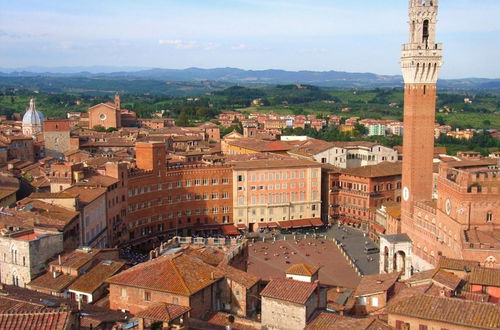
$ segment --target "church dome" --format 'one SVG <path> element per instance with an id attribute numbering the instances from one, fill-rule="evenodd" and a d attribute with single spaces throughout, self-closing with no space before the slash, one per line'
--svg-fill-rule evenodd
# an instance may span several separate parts
<path id="1" fill-rule="evenodd" d="M 30 104 L 28 109 L 24 115 L 22 120 L 22 124 L 25 125 L 33 125 L 42 126 L 45 118 L 43 114 L 40 111 L 36 110 L 34 99 L 30 99 Z"/>

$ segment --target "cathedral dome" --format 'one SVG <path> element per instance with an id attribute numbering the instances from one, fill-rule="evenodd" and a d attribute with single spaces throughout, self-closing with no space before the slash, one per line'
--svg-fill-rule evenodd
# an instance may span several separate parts
<path id="1" fill-rule="evenodd" d="M 43 114 L 40 111 L 36 110 L 34 99 L 30 99 L 30 104 L 28 109 L 24 115 L 22 120 L 22 124 L 25 125 L 31 125 L 42 126 L 45 118 Z"/>

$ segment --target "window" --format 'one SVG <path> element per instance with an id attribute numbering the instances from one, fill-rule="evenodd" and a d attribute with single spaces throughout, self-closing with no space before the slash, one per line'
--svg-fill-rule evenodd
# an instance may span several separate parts
<path id="1" fill-rule="evenodd" d="M 229 179 L 227 178 L 223 178 L 222 181 L 223 184 L 228 184 L 229 183 Z"/>
<path id="2" fill-rule="evenodd" d="M 151 293 L 152 292 L 146 291 L 144 293 L 144 300 L 147 301 L 151 301 Z"/>
<path id="3" fill-rule="evenodd" d="M 366 297 L 359 297 L 359 304 L 363 306 L 366 305 Z"/>
<path id="4" fill-rule="evenodd" d="M 428 329 L 427 325 L 424 325 L 420 324 L 419 326 L 419 330 L 427 330 Z"/>
<path id="5" fill-rule="evenodd" d="M 174 304 L 178 304 L 179 303 L 178 298 L 174 297 L 173 296 L 172 303 Z"/>
<path id="6" fill-rule="evenodd" d="M 217 185 L 218 183 L 218 179 L 212 179 L 212 185 Z"/>
<path id="7" fill-rule="evenodd" d="M 323 164 L 327 162 L 327 158 L 321 158 L 321 163 L 323 163 Z"/>
<path id="8" fill-rule="evenodd" d="M 238 175 L 237 178 L 238 183 L 239 182 L 243 182 L 244 180 L 244 176 L 242 175 Z"/>
<path id="9" fill-rule="evenodd" d="M 212 193 L 212 198 L 213 200 L 217 200 L 218 198 L 218 193 Z"/>
<path id="10" fill-rule="evenodd" d="M 493 215 L 491 211 L 489 213 L 488 211 L 486 218 L 486 222 L 492 222 L 493 220 Z"/>
<path id="11" fill-rule="evenodd" d="M 127 295 L 126 288 L 121 288 L 121 297 L 126 297 Z"/>
<path id="12" fill-rule="evenodd" d="M 229 194 L 227 192 L 223 192 L 222 195 L 222 199 L 228 199 L 229 198 Z"/>
<path id="13" fill-rule="evenodd" d="M 372 307 L 378 307 L 379 305 L 379 301 L 378 297 L 372 297 L 371 302 Z"/>

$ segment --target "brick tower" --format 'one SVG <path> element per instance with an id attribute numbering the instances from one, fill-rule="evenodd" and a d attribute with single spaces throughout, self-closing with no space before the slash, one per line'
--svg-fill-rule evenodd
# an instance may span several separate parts
<path id="1" fill-rule="evenodd" d="M 427 201 L 432 199 L 433 182 L 432 178 L 433 170 L 434 134 L 436 99 L 436 84 L 442 61 L 442 45 L 435 42 L 435 38 L 438 8 L 438 0 L 409 0 L 409 15 L 410 37 L 409 43 L 405 44 L 402 49 L 401 65 L 405 84 L 404 91 L 404 132 L 403 151 L 404 155 L 403 172 L 402 232 L 407 233 L 411 236 L 413 224 L 412 216 L 414 202 L 419 201 Z"/>

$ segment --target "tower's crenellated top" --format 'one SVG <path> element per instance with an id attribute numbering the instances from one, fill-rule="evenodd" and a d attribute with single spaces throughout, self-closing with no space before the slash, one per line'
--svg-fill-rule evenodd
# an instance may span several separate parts
<path id="1" fill-rule="evenodd" d="M 436 30 L 438 10 L 438 0 L 410 0 L 409 5 L 409 43 L 403 45 L 401 64 L 405 83 L 420 83 L 427 84 L 436 83 L 442 62 L 442 45 L 436 42 Z"/>

